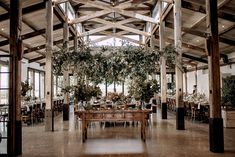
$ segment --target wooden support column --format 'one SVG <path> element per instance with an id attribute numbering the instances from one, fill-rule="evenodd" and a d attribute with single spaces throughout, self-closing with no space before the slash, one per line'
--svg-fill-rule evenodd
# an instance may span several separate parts
<path id="1" fill-rule="evenodd" d="M 114 81 L 113 83 L 114 87 L 114 91 L 112 91 L 116 93 L 116 82 Z"/>
<path id="2" fill-rule="evenodd" d="M 106 98 L 108 94 L 108 87 L 107 80 L 105 80 L 105 94 Z"/>
<path id="3" fill-rule="evenodd" d="M 176 129 L 179 130 L 183 130 L 185 129 L 184 114 L 183 95 L 183 77 L 182 58 L 182 41 L 181 30 L 182 24 L 181 20 L 182 16 L 181 11 L 181 0 L 175 0 L 174 3 L 174 32 L 175 46 L 176 50 L 178 53 L 178 55 L 176 59 L 176 65 L 175 69 L 176 77 Z"/>
<path id="4" fill-rule="evenodd" d="M 53 109 L 53 105 L 52 101 L 53 97 L 53 83 L 52 66 L 53 40 L 53 9 L 52 0 L 48 0 L 47 2 L 46 0 L 46 19 L 47 23 L 46 28 L 46 55 L 45 74 L 45 80 L 46 98 L 45 119 L 45 131 L 52 131 L 54 130 Z"/>
<path id="5" fill-rule="evenodd" d="M 74 51 L 78 51 L 78 37 L 76 36 L 78 36 L 76 31 L 76 35 L 74 37 Z"/>
<path id="6" fill-rule="evenodd" d="M 125 85 L 125 79 L 122 83 L 122 92 L 124 96 L 124 93 L 125 89 L 124 91 Z"/>
<path id="7" fill-rule="evenodd" d="M 166 99 L 167 89 L 166 72 L 166 60 L 163 54 L 160 59 L 161 59 L 160 71 L 161 81 L 161 103 L 162 115 L 162 119 L 167 119 L 167 103 Z M 165 29 L 165 22 L 161 20 L 163 19 L 161 17 L 163 14 L 163 3 L 164 2 L 160 1 L 159 8 L 160 21 L 159 30 L 160 49 L 160 51 L 163 51 L 165 47 L 165 37 L 164 33 Z"/>
<path id="8" fill-rule="evenodd" d="M 197 93 L 197 87 L 198 89 L 197 84 L 197 66 L 195 66 L 195 72 L 194 70 L 195 80 L 195 85 L 194 83 L 195 87 L 194 86 L 195 89 L 195 93 Z"/>
<path id="9" fill-rule="evenodd" d="M 141 47 L 141 43 L 142 44 L 146 43 L 143 41 L 143 35 L 139 35 L 139 42 Z"/>
<path id="10" fill-rule="evenodd" d="M 11 54 L 10 63 L 10 67 L 9 67 L 11 74 L 10 72 L 9 91 L 9 121 L 7 125 L 8 131 L 8 135 L 7 133 L 8 138 L 7 145 L 7 152 L 9 156 L 17 156 L 22 154 L 22 133 L 21 112 L 21 97 L 20 93 L 21 89 L 21 62 L 23 53 L 22 50 L 22 41 L 20 35 L 21 35 L 22 23 L 22 12 L 21 1 L 19 0 L 10 0 L 10 40 L 9 38 L 10 44 L 10 56 Z"/>
<path id="11" fill-rule="evenodd" d="M 65 2 L 65 19 L 63 31 L 63 43 L 64 47 L 63 48 L 65 49 L 64 53 L 67 53 L 69 49 L 69 45 L 68 47 L 69 41 L 69 34 L 68 17 L 68 2 Z M 69 119 L 69 103 L 70 105 L 69 93 L 65 92 L 67 93 L 64 93 L 64 97 L 63 112 L 63 121 L 68 121 Z M 68 85 L 69 87 L 69 72 L 68 70 L 64 70 L 63 73 L 63 81 L 64 87 L 65 89 Z"/>
<path id="12" fill-rule="evenodd" d="M 77 51 L 78 49 L 78 32 L 77 27 L 75 27 L 75 31 L 76 31 L 74 38 L 74 51 Z M 75 14 L 76 19 L 77 18 L 77 14 Z M 80 24 L 75 24 L 78 25 Z"/>
<path id="13" fill-rule="evenodd" d="M 187 93 L 187 72 L 186 70 L 184 74 L 185 82 L 185 93 Z"/>
<path id="14" fill-rule="evenodd" d="M 209 81 L 209 101 L 210 109 L 209 130 L 209 135 L 210 151 L 218 153 L 224 152 L 224 140 L 223 125 L 223 121 L 221 117 L 221 106 L 220 101 L 221 97 L 220 88 L 220 62 L 219 64 L 220 56 L 219 50 L 218 35 L 218 18 L 217 11 L 218 13 L 217 4 L 217 0 L 206 0 L 206 9 L 207 15 L 206 22 L 207 28 L 206 49 L 208 56 Z"/>

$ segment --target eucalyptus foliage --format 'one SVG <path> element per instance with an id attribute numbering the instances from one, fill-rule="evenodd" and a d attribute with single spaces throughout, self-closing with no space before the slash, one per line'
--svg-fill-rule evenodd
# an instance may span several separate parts
<path id="1" fill-rule="evenodd" d="M 148 75 L 152 74 L 157 72 L 159 65 L 159 52 L 155 50 L 152 50 L 137 46 L 124 46 L 119 48 L 115 47 L 104 47 L 96 48 L 90 49 L 92 48 L 79 49 L 79 51 L 71 51 L 65 52 L 64 50 L 54 53 L 53 60 L 54 58 L 53 65 L 54 69 L 54 73 L 58 75 L 62 73 L 63 70 L 69 70 L 73 72 L 79 78 L 88 80 L 94 83 L 94 84 L 98 84 L 106 81 L 106 82 L 110 84 L 114 82 L 118 83 L 122 82 L 125 78 L 129 77 L 131 79 L 137 77 L 145 78 L 146 79 Z"/>

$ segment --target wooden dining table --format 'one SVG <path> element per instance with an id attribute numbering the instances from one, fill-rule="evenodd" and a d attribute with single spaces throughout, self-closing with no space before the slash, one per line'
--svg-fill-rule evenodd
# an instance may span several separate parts
<path id="1" fill-rule="evenodd" d="M 139 121 L 141 124 L 141 138 L 145 143 L 146 139 L 146 134 L 145 129 L 146 131 L 146 125 L 149 117 L 148 115 L 150 114 L 151 110 L 147 109 L 141 110 L 130 110 L 126 109 L 124 110 L 114 110 L 110 109 L 112 110 L 79 110 L 75 111 L 75 114 L 79 117 L 82 122 L 82 141 L 85 142 L 87 138 L 87 133 L 88 123 L 93 121 L 106 122 L 118 122 L 135 121 Z"/>

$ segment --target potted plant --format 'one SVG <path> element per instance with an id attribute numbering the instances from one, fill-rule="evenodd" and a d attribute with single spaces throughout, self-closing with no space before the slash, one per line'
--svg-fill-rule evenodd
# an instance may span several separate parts
<path id="1" fill-rule="evenodd" d="M 235 76 L 229 76 L 225 78 L 223 78 L 222 95 L 222 107 L 223 105 L 222 111 L 222 115 L 224 127 L 235 127 Z"/>
<path id="2" fill-rule="evenodd" d="M 145 103 L 149 103 L 150 99 L 154 96 L 154 93 L 158 93 L 160 89 L 158 82 L 156 80 L 144 81 L 141 79 L 137 79 L 133 81 L 130 84 L 129 88 L 128 93 L 132 96 L 137 100 L 141 101 L 142 106 Z"/>

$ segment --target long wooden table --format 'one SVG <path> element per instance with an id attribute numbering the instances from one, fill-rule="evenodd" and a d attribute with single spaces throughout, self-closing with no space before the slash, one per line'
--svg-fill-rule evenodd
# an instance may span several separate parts
<path id="1" fill-rule="evenodd" d="M 147 121 L 149 117 L 148 114 L 152 111 L 150 110 L 88 110 L 90 111 L 83 110 L 78 110 L 80 111 L 75 111 L 75 114 L 81 119 L 82 123 L 82 139 L 84 143 L 87 138 L 87 132 L 88 122 L 92 121 L 109 122 L 119 122 L 124 121 L 122 122 L 129 121 L 137 121 L 141 122 L 141 138 L 145 143 L 146 137 L 145 129 L 146 127 Z"/>

